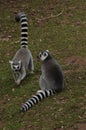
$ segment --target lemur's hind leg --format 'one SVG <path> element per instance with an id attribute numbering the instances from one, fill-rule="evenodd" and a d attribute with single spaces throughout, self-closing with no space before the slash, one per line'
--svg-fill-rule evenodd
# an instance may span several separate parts
<path id="1" fill-rule="evenodd" d="M 23 66 L 21 76 L 21 80 L 23 80 L 24 79 L 26 75 L 26 71 L 24 67 Z"/>
<path id="2" fill-rule="evenodd" d="M 41 74 L 39 81 L 39 83 L 41 90 L 46 90 L 48 85 L 46 81 Z"/>
<path id="3" fill-rule="evenodd" d="M 32 73 L 34 73 L 34 69 L 33 58 L 31 57 L 28 67 L 30 71 L 30 73 L 34 74 Z"/>

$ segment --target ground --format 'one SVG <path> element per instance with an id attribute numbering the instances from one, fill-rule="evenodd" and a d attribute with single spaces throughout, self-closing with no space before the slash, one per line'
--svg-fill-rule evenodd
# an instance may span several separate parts
<path id="1" fill-rule="evenodd" d="M 86 10 L 86 4 L 85 0 L 54 0 L 34 0 L 36 1 L 28 0 L 23 1 L 19 0 L 0 0 L 0 105 L 0 130 L 59 130 L 86 130 Z M 65 88 L 61 93 L 52 96 L 46 99 L 33 107 L 25 113 L 20 113 L 20 108 L 23 103 L 34 94 L 39 90 L 39 79 L 41 72 L 41 64 L 36 58 L 40 51 L 46 50 L 46 49 L 50 51 L 53 57 L 61 64 L 64 74 L 64 84 Z M 27 15 L 29 28 L 29 34 L 28 38 L 29 38 L 28 46 L 32 53 L 34 59 L 35 69 L 33 76 L 27 72 L 27 76 L 22 82 L 20 86 L 16 86 L 14 82 L 12 74 L 9 63 L 9 59 L 10 61 L 20 46 L 20 24 L 15 22 L 15 13 L 24 11 Z"/>

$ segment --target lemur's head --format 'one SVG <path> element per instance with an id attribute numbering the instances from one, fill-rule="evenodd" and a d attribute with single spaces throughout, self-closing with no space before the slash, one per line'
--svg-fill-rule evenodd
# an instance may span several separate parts
<path id="1" fill-rule="evenodd" d="M 48 50 L 46 50 L 41 52 L 40 52 L 38 57 L 41 61 L 45 61 L 46 60 L 51 59 L 51 56 Z"/>
<path id="2" fill-rule="evenodd" d="M 19 71 L 20 71 L 21 67 L 22 63 L 21 65 L 21 61 L 16 61 L 18 62 L 13 61 L 9 61 L 10 65 L 11 65 L 11 69 L 16 72 Z"/>

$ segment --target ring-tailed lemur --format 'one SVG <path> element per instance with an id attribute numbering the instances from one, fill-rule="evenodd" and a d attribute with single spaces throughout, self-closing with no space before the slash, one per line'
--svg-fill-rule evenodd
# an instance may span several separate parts
<path id="1" fill-rule="evenodd" d="M 58 92 L 62 91 L 64 86 L 64 78 L 63 73 L 61 67 L 54 58 L 53 59 L 48 50 L 45 51 L 41 52 L 39 55 L 40 60 L 42 61 L 42 65 L 41 69 L 42 73 L 39 80 L 39 83 L 41 90 L 37 91 L 37 94 L 35 95 L 22 105 L 21 110 L 22 111 L 26 111 L 30 108 L 35 104 L 36 104 L 43 99 Z"/>
<path id="2" fill-rule="evenodd" d="M 23 80 L 25 78 L 26 74 L 26 70 L 29 69 L 32 74 L 34 70 L 33 58 L 31 52 L 28 48 L 28 27 L 27 18 L 25 14 L 23 13 L 18 13 L 15 18 L 15 19 L 18 23 L 20 20 L 21 24 L 21 47 L 16 53 L 11 61 L 8 62 L 11 64 L 11 67 L 13 74 L 14 79 L 16 84 L 19 85 L 22 79 Z"/>

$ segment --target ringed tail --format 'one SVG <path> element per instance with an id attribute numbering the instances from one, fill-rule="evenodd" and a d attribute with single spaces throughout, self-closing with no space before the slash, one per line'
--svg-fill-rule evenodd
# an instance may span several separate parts
<path id="1" fill-rule="evenodd" d="M 20 111 L 24 112 L 31 108 L 33 106 L 38 103 L 45 98 L 46 98 L 56 93 L 58 91 L 54 90 L 50 89 L 51 90 L 42 90 L 39 92 L 37 92 L 37 94 L 32 96 L 32 98 L 31 98 L 27 101 L 21 106 Z"/>
<path id="2" fill-rule="evenodd" d="M 17 22 L 21 22 L 21 47 L 28 47 L 28 24 L 26 14 L 25 15 L 22 11 L 21 13 L 18 13 L 15 17 L 15 19 Z"/>

